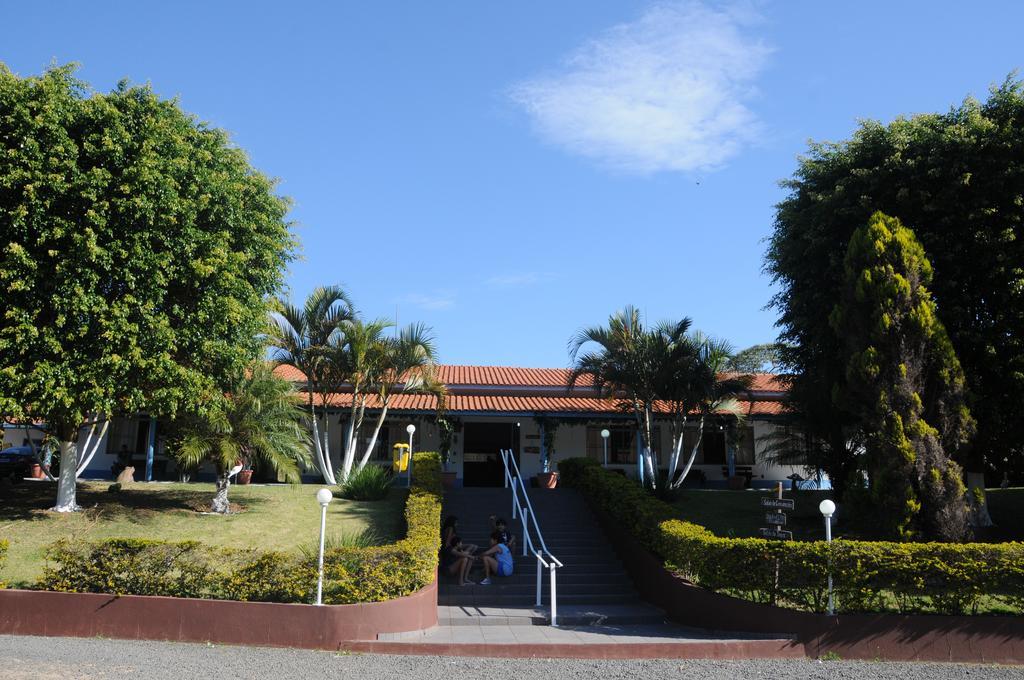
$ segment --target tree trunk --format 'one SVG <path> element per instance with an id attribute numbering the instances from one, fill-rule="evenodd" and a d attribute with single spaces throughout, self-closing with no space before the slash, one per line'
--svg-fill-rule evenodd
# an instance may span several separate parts
<path id="1" fill-rule="evenodd" d="M 341 480 L 343 483 L 347 481 L 352 471 L 358 444 L 358 435 L 364 418 L 365 410 L 365 398 L 361 394 L 358 409 L 353 408 L 351 428 L 349 439 L 349 446 L 345 452 Z M 355 408 L 356 394 L 353 397 L 353 404 Z"/>
<path id="2" fill-rule="evenodd" d="M 109 419 L 104 421 L 103 425 L 98 436 L 93 443 L 91 449 L 88 444 L 84 447 L 82 460 L 78 466 L 76 476 L 81 476 L 92 460 L 97 452 L 100 445 L 107 432 L 110 423 Z M 89 432 L 91 437 L 92 431 Z"/>
<path id="3" fill-rule="evenodd" d="M 698 435 L 694 446 L 690 453 L 687 463 L 677 483 L 673 488 L 677 488 L 682 485 L 683 482 L 691 469 L 702 441 L 704 425 L 704 417 L 702 416 L 698 424 Z"/>
<path id="4" fill-rule="evenodd" d="M 228 491 L 230 484 L 230 478 L 227 472 L 225 471 L 219 473 L 216 483 L 216 492 L 211 505 L 211 511 L 220 514 L 226 514 L 230 513 L 230 506 L 228 498 Z"/>
<path id="5" fill-rule="evenodd" d="M 376 423 L 372 436 L 364 453 L 361 458 L 356 471 L 363 469 L 366 465 L 375 446 L 381 429 L 386 417 L 388 410 L 388 401 L 384 399 L 381 413 Z"/>
<path id="6" fill-rule="evenodd" d="M 56 505 L 51 509 L 56 512 L 76 512 L 81 510 L 76 501 L 77 457 L 77 447 L 76 442 L 72 441 L 68 435 L 63 435 L 59 443 L 61 456 L 57 498 Z"/>
<path id="7" fill-rule="evenodd" d="M 643 429 L 643 463 L 650 478 L 650 485 L 652 489 L 657 489 L 657 480 L 656 471 L 654 465 L 654 455 L 653 450 L 651 420 L 649 407 L 645 406 L 644 408 Z"/>
<path id="8" fill-rule="evenodd" d="M 972 527 L 990 527 L 994 525 L 989 513 L 984 483 L 984 472 L 967 472 L 967 498 L 969 506 L 969 521 Z"/>

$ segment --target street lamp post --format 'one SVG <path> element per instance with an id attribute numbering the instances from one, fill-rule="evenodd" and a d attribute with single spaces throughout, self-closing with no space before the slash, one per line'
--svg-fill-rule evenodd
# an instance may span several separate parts
<path id="1" fill-rule="evenodd" d="M 326 517 L 327 507 L 334 497 L 330 489 L 322 488 L 317 493 L 316 497 L 321 507 L 321 518 L 319 548 L 318 559 L 318 576 L 316 605 L 322 605 L 323 574 L 324 570 L 323 566 L 324 558 L 325 536 Z"/>
<path id="2" fill-rule="evenodd" d="M 406 428 L 409 438 L 409 457 L 407 467 L 407 485 L 410 489 L 413 469 L 413 436 L 416 430 L 415 425 L 410 423 Z"/>
<path id="3" fill-rule="evenodd" d="M 832 540 L 831 529 L 831 520 L 836 508 L 835 503 L 829 499 L 825 499 L 819 505 L 819 510 L 824 517 L 825 523 L 826 541 L 830 544 Z M 828 615 L 834 615 L 833 588 L 831 566 L 831 550 L 829 560 L 828 585 Z"/>
<path id="4" fill-rule="evenodd" d="M 604 459 L 604 466 L 607 467 L 608 463 L 608 440 L 610 436 L 610 431 L 607 429 L 602 429 L 600 433 L 603 441 Z"/>

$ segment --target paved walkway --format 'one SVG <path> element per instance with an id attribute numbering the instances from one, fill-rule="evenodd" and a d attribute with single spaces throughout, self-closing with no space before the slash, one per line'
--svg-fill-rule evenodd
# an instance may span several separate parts
<path id="1" fill-rule="evenodd" d="M 513 665 L 502 659 L 360 655 L 285 649 L 233 647 L 178 643 L 89 639 L 0 636 L 0 676 L 6 680 L 73 680 L 112 679 L 179 680 L 183 678 L 234 678 L 260 680 L 322 679 L 395 680 L 440 680 L 519 677 L 552 680 L 591 680 L 595 678 L 697 680 L 775 679 L 842 680 L 1000 680 L 1024 677 L 1020 668 L 974 665 L 829 661 L 769 659 L 734 661 L 710 660 L 638 660 L 519 659 Z"/>
<path id="2" fill-rule="evenodd" d="M 445 607 L 438 608 L 442 625 L 423 632 L 384 634 L 377 641 L 348 643 L 345 649 L 381 653 L 465 656 L 629 659 L 650 658 L 799 658 L 806 656 L 804 647 L 787 638 L 776 636 L 721 634 L 664 623 L 610 624 L 592 623 L 614 613 L 628 614 L 627 610 L 612 612 L 605 607 L 602 615 L 587 607 L 566 607 L 565 620 L 588 621 L 585 625 L 546 626 L 546 609 Z"/>

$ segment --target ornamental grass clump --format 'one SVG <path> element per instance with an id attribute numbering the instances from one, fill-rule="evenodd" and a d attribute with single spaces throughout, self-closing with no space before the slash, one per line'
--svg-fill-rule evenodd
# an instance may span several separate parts
<path id="1" fill-rule="evenodd" d="M 392 484 L 392 475 L 390 471 L 383 467 L 375 465 L 368 465 L 353 473 L 340 487 L 339 495 L 347 500 L 368 501 L 381 500 L 387 496 Z"/>

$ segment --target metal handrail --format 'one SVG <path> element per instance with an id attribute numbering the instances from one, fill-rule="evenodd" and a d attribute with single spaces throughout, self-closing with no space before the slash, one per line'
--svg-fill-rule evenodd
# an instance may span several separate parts
<path id="1" fill-rule="evenodd" d="M 533 553 L 537 560 L 536 599 L 536 606 L 542 606 L 542 566 L 549 569 L 550 581 L 549 606 L 550 610 L 550 624 L 557 627 L 557 569 L 564 566 L 547 548 L 527 491 L 512 450 L 500 449 L 505 471 L 505 485 L 507 489 L 511 483 L 513 505 L 512 510 L 512 519 L 520 518 L 523 526 L 523 557 L 528 554 L 528 550 Z M 540 544 L 540 551 L 535 548 L 529 530 L 528 515 L 531 520 Z M 526 505 L 521 505 L 519 501 L 520 488 Z M 546 554 L 548 559 L 543 559 Z"/>

